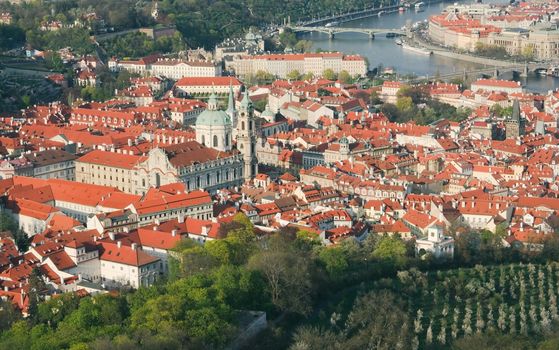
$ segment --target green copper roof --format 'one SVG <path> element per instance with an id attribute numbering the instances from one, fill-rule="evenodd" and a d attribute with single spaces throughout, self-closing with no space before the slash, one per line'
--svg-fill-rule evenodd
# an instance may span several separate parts
<path id="1" fill-rule="evenodd" d="M 270 110 L 268 104 L 266 104 L 266 106 L 264 110 L 261 114 L 261 117 L 275 117 L 275 113 Z"/>
<path id="2" fill-rule="evenodd" d="M 196 121 L 196 127 L 201 126 L 224 126 L 231 125 L 231 120 L 229 116 L 226 112 L 219 110 L 204 110 L 198 117 Z"/>
<path id="3" fill-rule="evenodd" d="M 198 117 L 196 121 L 196 126 L 222 126 L 231 125 L 231 120 L 228 114 L 224 111 L 218 109 L 217 96 L 213 92 L 208 100 L 207 109 L 201 113 Z"/>

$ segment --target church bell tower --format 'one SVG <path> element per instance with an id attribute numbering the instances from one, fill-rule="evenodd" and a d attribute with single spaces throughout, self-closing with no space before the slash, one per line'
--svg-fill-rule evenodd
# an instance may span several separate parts
<path id="1" fill-rule="evenodd" d="M 237 117 L 237 148 L 243 156 L 244 165 L 243 172 L 243 178 L 248 179 L 252 178 L 258 173 L 258 164 L 255 151 L 256 145 L 256 136 L 254 112 L 253 107 L 248 95 L 248 89 L 245 89 L 243 100 L 241 102 Z"/>

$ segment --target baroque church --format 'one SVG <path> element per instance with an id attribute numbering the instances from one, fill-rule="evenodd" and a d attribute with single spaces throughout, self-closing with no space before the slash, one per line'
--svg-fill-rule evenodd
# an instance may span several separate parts
<path id="1" fill-rule="evenodd" d="M 233 152 L 237 151 L 241 154 L 243 163 L 242 172 L 243 179 L 249 179 L 255 176 L 258 171 L 258 162 L 256 156 L 256 147 L 257 131 L 253 106 L 248 95 L 248 91 L 246 89 L 238 111 L 235 106 L 233 91 L 231 87 L 228 98 L 228 108 L 224 111 L 219 109 L 216 95 L 212 94 L 208 101 L 207 109 L 198 116 L 195 126 L 196 136 L 197 142 L 207 147 L 223 152 Z M 234 149 L 233 145 L 233 140 L 237 141 Z"/>

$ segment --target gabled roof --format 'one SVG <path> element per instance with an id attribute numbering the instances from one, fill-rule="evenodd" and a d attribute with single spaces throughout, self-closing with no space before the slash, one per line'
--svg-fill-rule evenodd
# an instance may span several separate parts
<path id="1" fill-rule="evenodd" d="M 117 242 L 109 241 L 102 241 L 99 243 L 100 249 L 100 260 L 109 261 L 115 263 L 139 267 L 159 261 L 160 259 L 150 255 L 137 248 L 135 249 L 129 246 L 121 245 L 119 248 Z"/>

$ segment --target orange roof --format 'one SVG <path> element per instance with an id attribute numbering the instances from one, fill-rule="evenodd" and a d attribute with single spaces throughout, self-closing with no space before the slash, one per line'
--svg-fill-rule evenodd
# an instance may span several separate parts
<path id="1" fill-rule="evenodd" d="M 137 248 L 135 249 L 129 246 L 122 245 L 118 247 L 117 243 L 112 241 L 100 241 L 100 260 L 110 261 L 116 263 L 139 267 L 161 260 L 150 255 Z"/>
<path id="2" fill-rule="evenodd" d="M 53 213 L 59 212 L 59 210 L 49 205 L 44 204 L 25 199 L 17 199 L 13 202 L 8 202 L 8 207 L 12 208 L 13 212 L 26 216 L 41 220 L 45 220 Z"/>
<path id="3" fill-rule="evenodd" d="M 156 230 L 154 229 L 155 225 L 150 225 L 150 226 L 138 229 L 137 233 L 140 243 L 144 247 L 150 247 L 168 250 L 176 246 L 177 243 L 181 241 L 182 237 L 180 233 L 167 232 L 160 230 L 158 226 Z"/>
<path id="4" fill-rule="evenodd" d="M 144 215 L 155 212 L 163 211 L 169 209 L 205 205 L 211 205 L 212 201 L 209 192 L 198 190 L 187 193 L 180 193 L 172 195 L 163 195 L 158 198 L 151 196 L 133 205 L 139 215 Z"/>
<path id="5" fill-rule="evenodd" d="M 134 155 L 124 154 L 99 150 L 94 150 L 76 160 L 76 162 L 95 164 L 111 167 L 121 168 L 126 169 L 132 169 L 139 163 L 147 159 L 147 157 Z"/>

